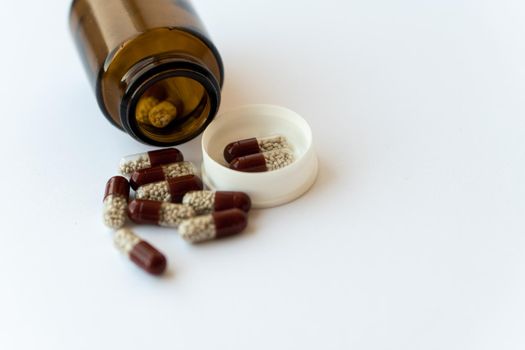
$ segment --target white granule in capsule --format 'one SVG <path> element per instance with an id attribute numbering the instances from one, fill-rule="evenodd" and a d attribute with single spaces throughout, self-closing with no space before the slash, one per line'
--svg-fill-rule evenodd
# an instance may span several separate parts
<path id="1" fill-rule="evenodd" d="M 177 163 L 174 163 L 169 165 L 163 166 L 163 170 L 165 175 L 168 179 L 171 178 L 179 177 L 189 175 L 194 175 L 194 167 L 192 163 L 188 162 L 181 162 Z"/>
<path id="2" fill-rule="evenodd" d="M 136 196 L 137 199 L 150 200 L 156 201 L 171 202 L 171 195 L 169 191 L 168 185 L 169 184 L 165 181 L 149 184 L 142 186 L 137 189 Z"/>
<path id="3" fill-rule="evenodd" d="M 185 195 L 183 199 L 182 203 L 188 205 L 192 207 L 198 215 L 206 214 L 212 212 L 214 208 L 215 204 L 215 192 L 211 191 L 193 191 L 195 192 L 190 192 Z"/>
<path id="4" fill-rule="evenodd" d="M 131 230 L 127 229 L 121 229 L 116 232 L 114 239 L 114 243 L 117 248 L 118 249 L 125 254 L 129 254 L 129 253 L 136 245 L 142 241 L 139 237 L 134 234 Z"/>
<path id="5" fill-rule="evenodd" d="M 120 164 L 120 172 L 124 175 L 131 175 L 133 172 L 151 167 L 151 163 L 148 155 L 141 155 L 136 159 L 125 161 Z"/>
<path id="6" fill-rule="evenodd" d="M 181 223 L 179 227 L 179 233 L 183 239 L 192 243 L 197 243 L 206 241 L 214 239 L 216 235 L 216 230 L 214 220 L 212 215 L 205 215 L 186 220 Z"/>
<path id="7" fill-rule="evenodd" d="M 288 143 L 285 137 L 281 136 L 277 136 L 273 137 L 265 138 L 258 140 L 259 149 L 260 147 L 261 151 L 262 152 L 266 152 L 280 149 L 287 148 L 288 147 Z"/>
<path id="8" fill-rule="evenodd" d="M 160 214 L 159 225 L 163 226 L 172 227 L 177 227 L 183 220 L 191 218 L 195 216 L 196 214 L 193 208 L 187 205 L 176 204 L 168 203 L 164 203 L 161 205 Z"/>
<path id="9" fill-rule="evenodd" d="M 271 171 L 283 168 L 293 163 L 294 159 L 294 155 L 290 150 L 286 149 L 281 149 L 277 150 L 263 153 L 268 171 Z"/>
<path id="10" fill-rule="evenodd" d="M 104 221 L 105 225 L 113 229 L 118 229 L 124 226 L 126 220 L 127 212 L 127 200 L 123 196 L 115 195 L 109 195 L 104 201 Z"/>

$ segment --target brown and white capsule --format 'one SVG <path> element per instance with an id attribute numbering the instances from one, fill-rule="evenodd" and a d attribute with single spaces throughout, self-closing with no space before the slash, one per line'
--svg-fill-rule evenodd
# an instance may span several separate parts
<path id="1" fill-rule="evenodd" d="M 120 175 L 113 177 L 107 182 L 103 202 L 104 207 L 103 210 L 103 217 L 105 225 L 113 229 L 118 229 L 125 225 L 127 214 L 127 207 L 129 198 L 130 188 L 128 180 Z"/>
<path id="2" fill-rule="evenodd" d="M 196 174 L 196 167 L 190 162 L 185 161 L 183 162 L 178 162 L 135 171 L 130 178 L 130 185 L 135 190 L 139 187 L 148 184 L 162 181 L 177 177 Z"/>
<path id="3" fill-rule="evenodd" d="M 167 263 L 165 256 L 154 247 L 147 242 L 143 240 L 135 234 L 130 229 L 121 229 L 116 232 L 114 239 L 114 244 L 120 251 L 126 255 L 138 266 L 149 273 L 155 275 L 160 275 L 165 271 Z"/>
<path id="4" fill-rule="evenodd" d="M 193 191 L 185 194 L 181 203 L 191 206 L 198 215 L 208 214 L 216 211 L 220 211 L 237 208 L 242 210 L 245 212 L 249 212 L 251 205 L 251 199 L 247 194 L 242 192 L 210 191 Z"/>
<path id="5" fill-rule="evenodd" d="M 141 224 L 146 224 L 157 225 L 167 227 L 177 227 L 184 220 L 196 216 L 194 209 L 190 206 L 182 204 L 177 204 L 166 202 L 162 202 L 146 200 L 134 200 L 129 203 L 128 209 L 129 213 L 129 218 L 136 223 Z"/>
<path id="6" fill-rule="evenodd" d="M 224 150 L 224 157 L 227 162 L 230 163 L 236 158 L 258 153 L 266 152 L 281 149 L 288 148 L 288 141 L 284 136 L 277 135 L 273 136 L 258 138 L 249 138 L 233 142 L 227 145 Z"/>
<path id="7" fill-rule="evenodd" d="M 230 164 L 231 169 L 244 172 L 264 172 L 277 170 L 286 167 L 294 162 L 294 155 L 292 151 L 288 149 L 279 149 L 277 150 L 249 155 L 247 156 L 239 157 L 233 160 Z"/>
<path id="8" fill-rule="evenodd" d="M 183 155 L 177 148 L 168 148 L 127 156 L 123 158 L 120 163 L 120 170 L 121 174 L 128 176 L 134 172 L 140 170 L 171 163 L 182 162 L 184 159 Z"/>
<path id="9" fill-rule="evenodd" d="M 149 200 L 167 202 L 180 203 L 187 192 L 194 191 L 198 191 L 203 189 L 203 184 L 200 178 L 194 175 L 188 175 L 186 176 L 178 177 L 163 181 L 145 185 L 138 188 L 136 194 L 137 199 Z"/>
<path id="10" fill-rule="evenodd" d="M 247 226 L 247 214 L 243 211 L 239 209 L 231 209 L 225 211 L 215 212 L 211 214 L 200 216 L 185 220 L 179 225 L 178 231 L 182 238 L 191 243 L 198 243 L 211 240 L 223 238 L 241 233 Z"/>

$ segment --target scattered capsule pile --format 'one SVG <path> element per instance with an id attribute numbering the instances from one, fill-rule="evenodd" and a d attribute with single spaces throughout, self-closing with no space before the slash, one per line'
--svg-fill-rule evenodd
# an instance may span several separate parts
<path id="1" fill-rule="evenodd" d="M 245 139 L 233 142 L 227 145 L 224 150 L 224 159 L 228 162 L 231 169 L 244 172 L 261 172 L 274 171 L 286 167 L 294 162 L 294 155 L 285 136 L 278 135 L 261 138 L 253 138 Z"/>
<path id="2" fill-rule="evenodd" d="M 182 153 L 174 148 L 170 148 L 124 157 L 119 165 L 122 176 L 114 176 L 107 182 L 103 204 L 103 217 L 105 225 L 115 230 L 114 245 L 142 269 L 154 275 L 161 275 L 167 267 L 167 261 L 164 255 L 125 226 L 128 220 L 140 225 L 156 225 L 175 229 L 183 239 L 191 243 L 198 243 L 239 234 L 247 227 L 247 214 L 251 208 L 251 200 L 247 194 L 240 192 L 212 191 L 205 190 L 202 181 L 196 174 L 196 168 L 192 163 L 185 161 Z M 133 194 L 130 189 L 136 190 Z"/>

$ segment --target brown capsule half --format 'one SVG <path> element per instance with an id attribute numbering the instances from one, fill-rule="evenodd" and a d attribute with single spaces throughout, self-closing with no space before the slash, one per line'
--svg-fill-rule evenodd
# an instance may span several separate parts
<path id="1" fill-rule="evenodd" d="M 236 158 L 230 164 L 231 169 L 243 172 L 264 172 L 268 171 L 266 163 L 266 159 L 262 153 L 254 154 Z"/>
<path id="2" fill-rule="evenodd" d="M 149 168 L 138 170 L 133 173 L 130 178 L 130 184 L 133 189 L 136 190 L 140 187 L 147 184 L 159 182 L 172 178 L 195 174 L 195 168 L 193 164 L 189 162 L 177 162 Z"/>
<path id="3" fill-rule="evenodd" d="M 136 171 L 131 175 L 130 180 L 130 185 L 135 191 L 139 187 L 146 184 L 163 181 L 165 180 L 165 174 L 162 166 L 157 166 L 155 167 L 149 168 Z"/>
<path id="4" fill-rule="evenodd" d="M 220 238 L 226 237 L 238 234 L 242 232 L 247 226 L 247 214 L 239 209 L 224 210 L 226 211 L 214 212 L 212 215 L 214 221 L 216 234 L 215 237 Z"/>
<path id="5" fill-rule="evenodd" d="M 251 208 L 251 199 L 246 193 L 242 192 L 223 191 L 215 192 L 214 211 L 222 211 L 234 208 L 242 209 L 245 212 L 249 212 Z"/>
<path id="6" fill-rule="evenodd" d="M 109 195 L 117 195 L 125 197 L 127 199 L 129 199 L 130 185 L 127 179 L 121 176 L 116 176 L 109 179 L 106 185 L 104 197 L 104 201 Z"/>
<path id="7" fill-rule="evenodd" d="M 194 175 L 185 176 L 168 179 L 167 182 L 171 197 L 171 201 L 174 203 L 180 203 L 187 192 L 194 191 L 199 191 L 203 189 L 203 184 L 200 178 Z"/>
<path id="8" fill-rule="evenodd" d="M 261 152 L 257 138 L 250 138 L 248 139 L 240 140 L 229 144 L 225 147 L 224 152 L 224 157 L 227 162 L 230 163 L 236 158 L 244 156 Z"/>
<path id="9" fill-rule="evenodd" d="M 134 222 L 138 224 L 144 224 L 157 225 L 160 220 L 160 212 L 163 202 L 154 201 L 148 200 L 134 200 L 129 203 L 128 208 L 128 214 L 130 219 Z"/>
<path id="10" fill-rule="evenodd" d="M 165 271 L 167 263 L 166 257 L 155 248 L 148 243 L 144 241 L 139 241 L 129 252 L 129 256 L 130 260 L 146 271 L 154 275 L 161 275 Z"/>
<path id="11" fill-rule="evenodd" d="M 180 162 L 184 160 L 183 154 L 178 149 L 174 148 L 169 148 L 153 151 L 147 153 L 150 160 L 151 166 L 153 167 L 165 164 Z"/>

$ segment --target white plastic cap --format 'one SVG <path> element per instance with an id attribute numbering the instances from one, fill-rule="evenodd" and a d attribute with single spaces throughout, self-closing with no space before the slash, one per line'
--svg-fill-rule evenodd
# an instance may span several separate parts
<path id="1" fill-rule="evenodd" d="M 304 119 L 296 113 L 283 107 L 268 105 L 247 105 L 221 114 L 213 121 L 205 131 L 202 138 L 203 159 L 202 170 L 203 180 L 209 188 L 216 190 L 245 192 L 251 197 L 253 208 L 267 208 L 281 205 L 297 199 L 311 188 L 317 178 L 318 168 L 318 161 L 313 147 L 311 129 Z M 256 173 L 241 172 L 230 169 L 223 155 L 224 148 L 231 142 L 254 137 L 259 138 L 271 135 L 281 135 L 286 137 L 294 155 L 295 161 L 290 165 L 278 170 L 268 172 Z"/>

